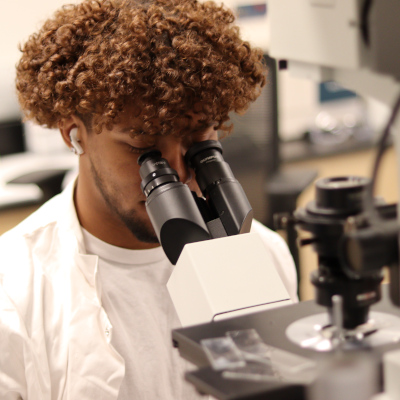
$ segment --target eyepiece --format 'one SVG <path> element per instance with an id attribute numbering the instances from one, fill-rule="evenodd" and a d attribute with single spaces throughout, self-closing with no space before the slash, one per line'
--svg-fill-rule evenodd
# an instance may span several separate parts
<path id="1" fill-rule="evenodd" d="M 204 196 L 208 197 L 209 193 L 215 185 L 227 180 L 236 181 L 232 172 L 228 164 L 224 160 L 222 154 L 222 145 L 217 141 L 211 140 L 196 143 L 189 149 L 185 155 L 185 160 L 188 166 L 194 170 L 196 174 L 196 180 Z"/>
<path id="2" fill-rule="evenodd" d="M 212 152 L 212 150 L 217 150 L 221 155 L 223 151 L 220 142 L 212 140 L 207 140 L 209 141 L 204 141 L 196 143 L 190 147 L 185 156 L 185 160 L 187 164 L 190 168 L 196 168 L 196 165 L 211 161 L 213 158 L 204 159 L 207 157 L 214 156 L 214 159 L 217 159 L 218 157 L 216 152 Z M 196 157 L 200 154 L 199 160 Z M 208 153 L 203 153 L 205 151 Z"/>
<path id="3" fill-rule="evenodd" d="M 138 159 L 138 164 L 141 166 L 139 172 L 142 180 L 141 185 L 142 190 L 147 198 L 153 190 L 160 186 L 173 182 L 178 182 L 179 178 L 177 172 L 169 166 L 169 164 L 167 160 L 161 157 L 161 153 L 157 150 L 152 150 L 141 155 Z"/>
<path id="4" fill-rule="evenodd" d="M 146 152 L 139 156 L 137 163 L 141 166 L 146 159 L 149 158 L 161 158 L 161 152 L 157 150 L 151 150 L 147 152 Z"/>

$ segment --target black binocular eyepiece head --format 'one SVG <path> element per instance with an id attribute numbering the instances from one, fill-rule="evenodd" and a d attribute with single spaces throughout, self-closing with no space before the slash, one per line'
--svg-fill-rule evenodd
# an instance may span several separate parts
<path id="1" fill-rule="evenodd" d="M 152 150 L 141 155 L 137 160 L 140 166 L 141 186 L 142 190 L 146 196 L 146 208 L 155 231 L 163 248 L 171 262 L 175 264 L 185 244 L 217 237 L 234 235 L 251 231 L 252 209 L 241 186 L 235 178 L 229 166 L 222 157 L 222 146 L 218 141 L 210 140 L 193 144 L 184 156 L 187 167 L 194 169 L 196 181 L 201 190 L 204 197 L 199 197 L 195 192 L 191 192 L 189 186 L 180 182 L 178 174 L 162 156 L 158 150 Z"/>

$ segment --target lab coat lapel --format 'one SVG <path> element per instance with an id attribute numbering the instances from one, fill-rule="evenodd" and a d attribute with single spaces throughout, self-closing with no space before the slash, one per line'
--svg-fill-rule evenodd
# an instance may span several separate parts
<path id="1" fill-rule="evenodd" d="M 110 343 L 112 331 L 110 323 L 104 310 L 101 306 L 99 297 L 96 290 L 95 275 L 97 268 L 97 256 L 76 254 L 73 263 L 79 267 L 71 269 L 71 282 L 74 282 L 74 295 L 72 296 L 69 347 L 67 394 L 67 399 L 89 398 L 106 400 L 117 399 L 119 388 L 125 373 L 124 360 L 112 347 Z M 81 279 L 83 273 L 86 279 Z"/>
<path id="2" fill-rule="evenodd" d="M 124 359 L 114 350 L 110 343 L 112 332 L 112 327 L 106 314 L 101 305 L 101 288 L 96 279 L 98 263 L 98 256 L 86 254 L 82 232 L 76 212 L 73 199 L 74 182 L 66 189 L 68 202 L 65 206 L 66 213 L 61 217 L 60 225 L 64 228 L 63 246 L 64 252 L 62 259 L 69 260 L 71 291 L 71 309 L 69 329 L 69 341 L 68 370 L 65 394 L 64 398 L 71 400 L 80 399 L 96 399 L 107 400 L 117 399 L 119 388 L 125 373 Z"/>

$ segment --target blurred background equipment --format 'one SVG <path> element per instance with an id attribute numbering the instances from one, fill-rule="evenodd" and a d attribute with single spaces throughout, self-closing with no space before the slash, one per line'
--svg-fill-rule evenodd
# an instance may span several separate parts
<path id="1" fill-rule="evenodd" d="M 65 174 L 75 169 L 77 164 L 76 158 L 68 152 L 58 132 L 23 122 L 15 90 L 15 66 L 20 57 L 19 44 L 23 42 L 60 6 L 65 4 L 65 0 L 42 0 L 34 2 L 27 0 L 19 0 L 11 1 L 5 0 L 7 11 L 0 14 L 0 234 L 9 229 L 32 212 L 41 204 L 61 190 Z"/>

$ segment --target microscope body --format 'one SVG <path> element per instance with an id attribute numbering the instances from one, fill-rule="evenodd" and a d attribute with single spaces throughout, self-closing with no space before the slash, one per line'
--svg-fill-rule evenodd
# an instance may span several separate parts
<path id="1" fill-rule="evenodd" d="M 167 256 L 175 266 L 167 286 L 182 326 L 193 325 L 293 303 L 277 271 L 271 254 L 257 233 L 250 233 L 253 216 L 252 209 L 240 184 L 234 177 L 229 165 L 222 159 L 222 146 L 216 141 L 205 141 L 193 145 L 185 156 L 186 164 L 194 170 L 203 198 L 191 193 L 187 185 L 180 182 L 177 174 L 159 152 L 152 152 L 142 155 L 139 160 L 142 180 L 142 188 L 147 197 L 146 208 L 158 238 Z"/>
<path id="2" fill-rule="evenodd" d="M 209 322 L 292 304 L 291 298 L 274 266 L 272 256 L 257 233 L 244 233 L 244 234 L 187 244 L 183 250 L 167 284 L 168 290 L 173 301 L 182 326 L 187 326 Z"/>

